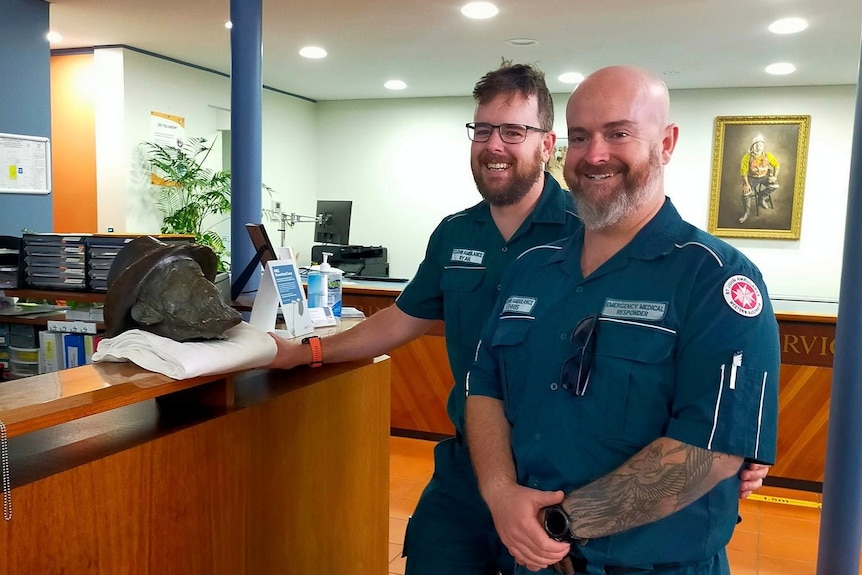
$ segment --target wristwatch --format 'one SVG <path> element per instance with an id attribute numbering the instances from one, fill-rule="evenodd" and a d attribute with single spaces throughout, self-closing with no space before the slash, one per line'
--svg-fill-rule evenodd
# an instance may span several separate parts
<path id="1" fill-rule="evenodd" d="M 543 508 L 544 512 L 543 527 L 548 536 L 557 541 L 566 542 L 575 542 L 575 538 L 571 534 L 571 518 L 561 505 L 557 504 Z"/>
<path id="2" fill-rule="evenodd" d="M 312 356 L 312 361 L 309 365 L 314 368 L 319 367 L 323 365 L 322 356 L 322 348 L 319 336 L 310 336 L 302 339 L 300 343 L 310 345 Z"/>

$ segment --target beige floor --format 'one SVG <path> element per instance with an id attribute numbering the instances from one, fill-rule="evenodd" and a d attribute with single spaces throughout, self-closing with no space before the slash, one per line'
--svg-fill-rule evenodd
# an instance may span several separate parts
<path id="1" fill-rule="evenodd" d="M 744 517 L 727 548 L 733 575 L 814 575 L 816 571 L 816 559 L 820 517 L 819 494 L 773 488 L 763 488 L 752 497 L 741 502 L 740 514 Z M 404 560 L 401 556 L 402 543 L 408 517 L 433 471 L 433 442 L 391 436 L 389 559 L 389 573 L 402 575 L 404 571 Z"/>

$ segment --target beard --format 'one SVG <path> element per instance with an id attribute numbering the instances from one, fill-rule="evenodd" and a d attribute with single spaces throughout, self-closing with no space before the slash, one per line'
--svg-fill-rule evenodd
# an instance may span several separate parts
<path id="1" fill-rule="evenodd" d="M 651 197 L 660 184 L 662 175 L 659 146 L 655 145 L 650 148 L 649 155 L 645 161 L 630 166 L 623 172 L 622 166 L 604 166 L 597 170 L 593 168 L 584 169 L 578 168 L 579 174 L 606 173 L 608 167 L 617 172 L 622 172 L 622 182 L 610 189 L 610 186 L 602 186 L 602 182 L 590 182 L 601 188 L 598 193 L 592 193 L 581 183 L 582 179 L 577 177 L 572 181 L 566 180 L 574 197 L 579 217 L 587 229 L 600 230 L 608 228 L 624 220 L 638 211 Z"/>
<path id="2" fill-rule="evenodd" d="M 500 207 L 510 206 L 518 203 L 530 190 L 543 174 L 543 164 L 541 147 L 537 147 L 531 160 L 523 163 L 513 162 L 509 169 L 510 173 L 509 182 L 502 183 L 485 181 L 485 165 L 489 163 L 500 162 L 500 158 L 493 158 L 488 154 L 482 154 L 477 158 L 472 160 L 471 164 L 474 180 L 478 190 L 482 196 L 490 205 Z"/>

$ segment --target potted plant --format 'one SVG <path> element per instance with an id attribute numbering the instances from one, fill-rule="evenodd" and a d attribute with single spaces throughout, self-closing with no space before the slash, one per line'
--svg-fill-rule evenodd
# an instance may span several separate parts
<path id="1" fill-rule="evenodd" d="M 153 174 L 153 181 L 159 188 L 155 203 L 164 216 L 160 232 L 167 234 L 193 234 L 197 243 L 210 247 L 218 256 L 220 272 L 229 269 L 228 253 L 221 237 L 212 227 L 218 223 L 206 219 L 210 216 L 228 214 L 231 208 L 231 177 L 229 171 L 214 171 L 203 166 L 213 147 L 205 138 L 190 138 L 179 147 L 149 142 L 145 143 L 145 162 Z"/>

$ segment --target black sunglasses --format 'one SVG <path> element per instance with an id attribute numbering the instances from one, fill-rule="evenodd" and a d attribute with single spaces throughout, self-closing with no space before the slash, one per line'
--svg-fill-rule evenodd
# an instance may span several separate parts
<path id="1" fill-rule="evenodd" d="M 560 377 L 561 385 L 576 396 L 584 396 L 589 383 L 590 374 L 595 354 L 598 320 L 597 315 L 589 315 L 580 320 L 571 334 L 571 341 L 575 349 L 573 355 L 568 358 L 563 365 Z"/>

